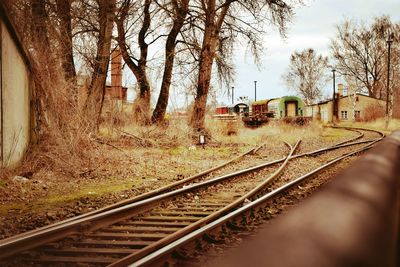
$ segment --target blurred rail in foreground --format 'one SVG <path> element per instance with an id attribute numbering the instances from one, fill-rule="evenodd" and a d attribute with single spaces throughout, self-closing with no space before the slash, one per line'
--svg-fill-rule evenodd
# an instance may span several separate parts
<path id="1" fill-rule="evenodd" d="M 397 131 L 387 137 L 350 167 L 341 173 L 317 193 L 300 205 L 260 230 L 255 237 L 249 239 L 227 256 L 217 260 L 218 266 L 323 266 L 396 266 L 396 258 L 398 242 L 399 189 L 400 169 L 400 131 Z"/>

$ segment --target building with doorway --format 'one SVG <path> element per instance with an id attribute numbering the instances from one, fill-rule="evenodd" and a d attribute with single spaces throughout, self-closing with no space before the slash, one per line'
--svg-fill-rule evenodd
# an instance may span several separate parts
<path id="1" fill-rule="evenodd" d="M 313 117 L 314 119 L 318 119 L 325 123 L 332 122 L 335 115 L 337 121 L 353 121 L 351 120 L 361 121 L 366 119 L 372 110 L 384 110 L 386 103 L 384 100 L 377 99 L 360 93 L 349 95 L 343 95 L 343 85 L 339 84 L 338 87 L 338 92 L 335 98 L 335 102 L 331 99 L 319 102 L 315 104 L 306 106 L 305 111 L 305 116 Z M 335 104 L 335 114 L 333 106 Z"/>
<path id="2" fill-rule="evenodd" d="M 31 139 L 32 129 L 31 104 L 30 106 L 32 83 L 30 62 L 28 55 L 14 26 L 8 15 L 9 13 L 7 7 L 3 1 L 0 1 L 0 77 L 0 140 L 1 144 L 0 153 L 0 161 L 2 167 L 12 167 L 19 163 L 23 157 Z"/>

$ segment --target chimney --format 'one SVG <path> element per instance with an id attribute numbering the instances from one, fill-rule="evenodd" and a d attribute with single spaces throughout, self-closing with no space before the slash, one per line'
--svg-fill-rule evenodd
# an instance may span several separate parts
<path id="1" fill-rule="evenodd" d="M 115 49 L 112 53 L 111 58 L 111 86 L 112 90 L 111 95 L 112 98 L 122 99 L 122 57 L 119 49 Z"/>
<path id="2" fill-rule="evenodd" d="M 338 86 L 338 94 L 339 96 L 343 96 L 344 85 L 341 83 L 339 83 Z"/>

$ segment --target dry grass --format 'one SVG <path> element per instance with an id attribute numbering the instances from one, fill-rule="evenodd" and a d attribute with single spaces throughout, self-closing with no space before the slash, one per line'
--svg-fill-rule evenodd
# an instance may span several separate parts
<path id="1" fill-rule="evenodd" d="M 254 128 L 247 128 L 240 122 L 236 122 L 235 125 L 238 134 L 232 135 L 227 134 L 228 130 L 227 122 L 219 121 L 208 121 L 207 124 L 214 138 L 223 144 L 244 144 L 255 145 L 264 143 L 270 140 L 276 140 L 285 141 L 293 144 L 300 138 L 317 138 L 321 136 L 323 129 L 323 125 L 317 122 L 313 122 L 306 126 L 299 126 L 285 123 L 280 121 L 274 122 L 272 121 L 262 127 Z"/>
<path id="2" fill-rule="evenodd" d="M 24 170 L 20 169 L 19 175 L 34 170 L 29 182 L 0 181 L 0 217 L 21 216 L 28 216 L 32 213 L 60 212 L 57 218 L 61 218 L 70 212 L 68 207 L 75 211 L 78 202 L 104 203 L 110 203 L 148 191 L 218 165 L 259 144 L 266 143 L 272 151 L 285 149 L 282 140 L 293 143 L 300 137 L 306 138 L 304 147 L 308 149 L 308 145 L 321 139 L 336 141 L 342 132 L 323 128 L 319 123 L 312 123 L 306 127 L 295 126 L 276 122 L 257 129 L 249 129 L 237 123 L 237 135 L 227 135 L 226 126 L 212 120 L 206 121 L 212 138 L 206 147 L 192 146 L 198 140 L 193 140 L 186 118 L 170 120 L 166 127 L 144 126 L 135 126 L 130 119 L 128 108 L 126 120 L 117 123 L 110 119 L 104 119 L 99 136 L 81 133 L 57 131 L 52 132 L 53 136 L 42 141 L 40 145 L 33 147 L 25 162 Z M 132 136 L 122 134 L 121 131 L 129 132 Z M 99 138 L 103 143 L 94 140 Z"/>
<path id="3" fill-rule="evenodd" d="M 193 143 L 191 139 L 190 128 L 184 120 L 177 120 L 173 119 L 168 121 L 165 125 L 141 125 L 135 124 L 129 121 L 120 127 L 114 129 L 111 134 L 102 127 L 100 130 L 100 134 L 109 138 L 116 140 L 120 139 L 121 137 L 126 138 L 131 138 L 136 145 L 140 147 L 161 147 L 165 148 L 168 147 L 189 146 Z"/>
<path id="4" fill-rule="evenodd" d="M 51 58 L 39 52 L 34 54 L 33 72 L 34 88 L 32 99 L 32 108 L 34 112 L 35 121 L 34 130 L 34 140 L 30 145 L 21 165 L 17 168 L 11 171 L 3 170 L 2 173 L 3 180 L 17 174 L 30 178 L 31 174 L 41 171 L 50 171 L 71 178 L 78 177 L 92 168 L 97 164 L 94 159 L 96 154 L 100 154 L 99 145 L 93 141 L 94 138 L 93 133 L 86 118 L 82 116 L 80 108 L 78 104 L 78 87 L 71 81 L 65 81 L 60 65 Z"/>
<path id="5" fill-rule="evenodd" d="M 388 129 L 385 128 L 385 120 L 384 118 L 380 118 L 372 121 L 364 122 L 351 122 L 341 123 L 341 125 L 346 126 L 352 126 L 366 128 L 378 130 L 385 132 L 387 134 L 389 134 L 394 131 L 398 129 L 400 129 L 400 119 L 391 119 L 389 122 Z"/>

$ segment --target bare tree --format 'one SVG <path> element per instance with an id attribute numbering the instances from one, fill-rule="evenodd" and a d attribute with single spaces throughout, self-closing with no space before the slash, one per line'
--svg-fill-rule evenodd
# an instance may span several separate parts
<path id="1" fill-rule="evenodd" d="M 155 109 L 152 116 L 152 122 L 159 123 L 163 121 L 168 103 L 169 93 L 172 77 L 172 75 L 175 58 L 177 42 L 177 37 L 183 26 L 185 22 L 187 15 L 189 11 L 189 0 L 173 0 L 169 3 L 172 7 L 172 11 L 168 11 L 170 12 L 172 17 L 173 23 L 172 27 L 168 35 L 165 46 L 164 72 L 159 96 Z M 166 9 L 168 5 L 167 3 Z"/>
<path id="2" fill-rule="evenodd" d="M 385 82 L 386 59 L 387 52 L 386 43 L 389 33 L 394 31 L 394 26 L 386 15 L 381 17 L 377 17 L 371 25 L 362 24 L 358 25 L 352 21 L 346 21 L 337 27 L 337 36 L 331 42 L 332 55 L 335 61 L 336 68 L 342 75 L 351 76 L 361 82 L 368 91 L 369 95 L 373 97 L 384 98 L 385 94 L 384 87 Z"/>
<path id="3" fill-rule="evenodd" d="M 97 50 L 96 57 L 93 68 L 93 72 L 88 90 L 88 94 L 84 108 L 84 113 L 90 123 L 93 130 L 98 127 L 99 122 L 102 109 L 105 91 L 105 86 L 110 56 L 112 33 L 114 20 L 115 4 L 115 0 L 99 0 L 98 4 L 99 12 L 98 18 L 99 30 L 97 42 Z"/>
<path id="4" fill-rule="evenodd" d="M 62 65 L 64 72 L 65 79 L 73 82 L 74 84 L 76 81 L 76 73 L 74 60 L 73 53 L 73 45 L 72 24 L 72 20 L 71 7 L 73 0 L 56 0 L 57 15 L 59 19 L 59 28 L 60 50 L 60 56 L 62 61 Z"/>
<path id="5" fill-rule="evenodd" d="M 135 4 L 141 6 L 142 1 L 137 1 L 125 0 L 119 9 L 118 16 L 116 19 L 118 34 L 117 40 L 120 48 L 122 56 L 125 62 L 134 75 L 139 85 L 139 95 L 136 99 L 134 114 L 138 122 L 147 123 L 150 121 L 150 105 L 151 87 L 147 75 L 148 49 L 149 45 L 146 41 L 146 38 L 151 25 L 151 15 L 150 8 L 152 1 L 150 0 L 144 0 L 143 4 L 144 5 L 137 10 L 143 9 L 141 11 L 141 25 L 140 30 L 137 35 L 137 42 L 139 46 L 139 58 L 135 58 L 130 52 L 132 50 L 127 43 L 126 37 L 129 31 L 125 29 L 125 24 L 129 18 L 129 15 L 132 9 Z"/>
<path id="6" fill-rule="evenodd" d="M 24 23 L 32 25 L 30 31 L 24 31 L 26 36 L 30 37 L 29 44 L 35 49 L 35 53 L 41 53 L 41 51 L 47 51 L 47 60 L 51 61 L 51 67 L 55 70 L 60 63 L 64 73 L 64 77 L 67 81 L 71 81 L 75 82 L 76 74 L 73 53 L 72 16 L 71 12 L 72 0 L 47 0 L 41 1 L 35 0 L 31 0 L 31 2 L 23 1 L 19 1 L 19 3 L 29 7 L 30 4 L 32 17 L 31 22 L 27 18 Z"/>
<path id="7" fill-rule="evenodd" d="M 32 0 L 31 4 L 32 14 L 32 35 L 35 40 L 34 39 L 35 44 L 39 45 L 39 44 L 43 46 L 44 47 L 50 47 L 50 42 L 48 36 L 48 32 L 49 18 L 48 13 L 46 9 L 46 3 L 47 1 L 36 0 Z"/>
<path id="8" fill-rule="evenodd" d="M 217 71 L 218 80 L 228 82 L 232 80 L 234 72 L 232 57 L 234 44 L 239 41 L 243 41 L 257 58 L 262 50 L 262 41 L 263 28 L 267 21 L 277 26 L 284 35 L 286 23 L 294 12 L 289 4 L 300 0 L 250 0 L 246 1 L 232 0 L 163 0 L 154 1 L 148 0 L 120 0 L 116 9 L 116 0 L 15 0 L 29 5 L 33 19 L 37 21 L 29 36 L 41 40 L 43 45 L 53 51 L 48 54 L 54 55 L 54 64 L 42 64 L 49 67 L 54 66 L 60 67 L 63 71 L 54 71 L 55 75 L 74 80 L 76 73 L 74 62 L 84 62 L 89 70 L 83 70 L 87 74 L 92 73 L 88 89 L 88 95 L 82 111 L 94 126 L 98 124 L 102 107 L 112 36 L 113 18 L 116 22 L 118 33 L 117 39 L 124 60 L 137 79 L 139 90 L 137 102 L 139 108 L 135 113 L 141 115 L 145 122 L 150 121 L 150 82 L 147 76 L 151 69 L 148 57 L 150 45 L 158 40 L 165 40 L 164 71 L 159 98 L 152 117 L 153 122 L 160 122 L 163 118 L 168 104 L 169 90 L 177 66 L 187 74 L 182 80 L 192 81 L 195 74 L 195 101 L 191 124 L 195 130 L 204 128 L 204 120 L 209 89 Z M 167 15 L 169 24 L 154 22 L 158 13 Z M 34 35 L 34 30 L 38 30 L 38 35 Z"/>
<path id="9" fill-rule="evenodd" d="M 31 21 L 26 21 L 26 23 L 31 23 L 31 28 L 28 34 L 30 38 L 26 40 L 30 47 L 32 48 L 34 57 L 36 59 L 37 65 L 41 68 L 41 72 L 46 72 L 52 79 L 56 80 L 57 72 L 57 56 L 55 52 L 56 48 L 50 36 L 53 31 L 51 26 L 49 12 L 47 8 L 48 1 L 35 0 L 31 0 L 31 2 L 24 3 L 29 7 L 30 4 L 32 17 Z M 43 51 L 47 51 L 46 56 L 43 55 Z"/>
<path id="10" fill-rule="evenodd" d="M 216 53 L 220 31 L 225 19 L 225 17 L 233 1 L 229 0 L 224 1 L 219 7 L 216 0 L 205 0 L 201 2 L 202 11 L 204 12 L 204 32 L 199 61 L 199 65 L 197 85 L 197 90 L 190 122 L 192 126 L 192 128 L 198 131 L 204 129 L 204 122 L 208 93 L 211 79 L 212 67 Z"/>
<path id="11" fill-rule="evenodd" d="M 278 25 L 282 35 L 285 35 L 286 23 L 291 17 L 293 13 L 292 7 L 287 3 L 290 1 L 274 0 L 261 1 L 251 0 L 246 1 L 230 0 L 221 1 L 211 0 L 203 0 L 197 1 L 198 7 L 194 10 L 201 10 L 191 15 L 192 17 L 194 33 L 198 35 L 196 29 L 200 29 L 202 38 L 201 45 L 194 42 L 193 46 L 199 50 L 198 58 L 197 89 L 192 114 L 190 119 L 190 123 L 194 131 L 202 131 L 204 127 L 207 99 L 212 77 L 213 64 L 217 62 L 219 71 L 227 80 L 231 79 L 232 67 L 224 56 L 228 58 L 231 53 L 234 43 L 238 36 L 242 37 L 249 45 L 252 52 L 256 59 L 262 49 L 261 36 L 263 32 L 262 28 L 266 20 L 274 25 Z M 201 24 L 196 24 L 200 20 Z"/>
<path id="12" fill-rule="evenodd" d="M 327 77 L 326 73 L 328 66 L 328 58 L 317 54 L 314 49 L 310 48 L 299 52 L 295 52 L 291 55 L 290 64 L 286 73 L 282 77 L 286 83 L 287 87 L 293 90 L 299 94 L 305 99 L 306 103 L 310 104 L 319 99 L 322 95 L 322 90 L 329 78 Z"/>

